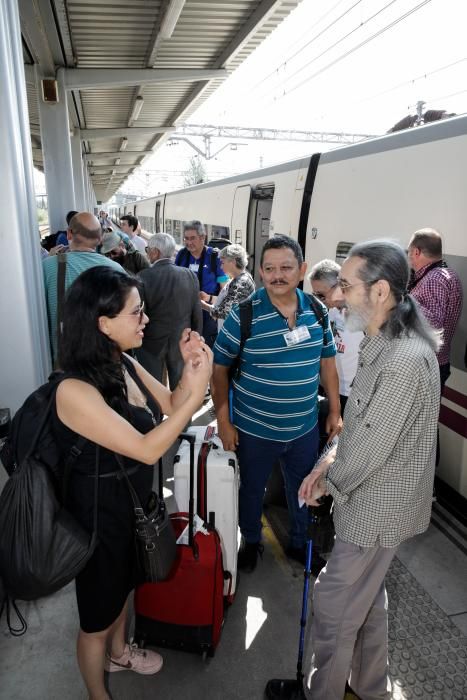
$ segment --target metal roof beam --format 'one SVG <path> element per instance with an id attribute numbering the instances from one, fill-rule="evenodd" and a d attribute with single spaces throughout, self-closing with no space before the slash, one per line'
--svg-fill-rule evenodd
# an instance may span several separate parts
<path id="1" fill-rule="evenodd" d="M 113 173 L 124 174 L 128 174 L 132 171 L 137 167 L 136 165 L 126 166 L 124 165 L 116 166 L 112 164 L 107 166 L 102 165 L 92 166 L 89 167 L 91 174 L 103 174 L 108 173 L 109 175 Z"/>
<path id="2" fill-rule="evenodd" d="M 81 129 L 81 140 L 90 140 L 104 138 L 112 138 L 137 136 L 144 136 L 163 133 L 171 133 L 176 129 L 173 127 L 134 127 L 112 128 Z"/>
<path id="3" fill-rule="evenodd" d="M 188 69 L 184 70 L 178 69 L 87 69 L 78 69 L 60 68 L 59 71 L 63 72 L 65 86 L 67 90 L 86 89 L 95 89 L 152 84 L 166 82 L 193 82 L 227 78 L 228 72 L 224 69 Z"/>
<path id="4" fill-rule="evenodd" d="M 50 76 L 54 75 L 55 71 L 55 65 L 54 58 L 51 47 L 51 42 L 48 37 L 48 32 L 54 32 L 54 28 L 47 27 L 42 17 L 37 3 L 29 0 L 20 0 L 18 4 L 21 20 L 21 33 L 34 59 L 35 63 L 39 63 L 44 74 Z"/>
<path id="5" fill-rule="evenodd" d="M 258 30 L 260 25 L 267 21 L 283 3 L 283 0 L 263 0 L 249 18 L 242 26 L 241 30 L 237 33 L 215 62 L 215 66 L 224 66 L 246 44 Z"/>
<path id="6" fill-rule="evenodd" d="M 152 150 L 132 151 L 128 151 L 123 151 L 97 152 L 86 153 L 84 158 L 88 161 L 92 161 L 98 158 L 116 158 L 122 156 L 138 157 L 152 154 L 154 152 Z"/>

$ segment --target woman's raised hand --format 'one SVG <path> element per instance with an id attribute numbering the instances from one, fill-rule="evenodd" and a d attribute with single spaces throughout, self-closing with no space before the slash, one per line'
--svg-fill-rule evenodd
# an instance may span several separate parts
<path id="1" fill-rule="evenodd" d="M 183 330 L 179 345 L 180 351 L 185 364 L 191 359 L 193 354 L 196 354 L 196 351 L 205 347 L 204 339 L 196 332 L 188 328 Z"/>
<path id="2" fill-rule="evenodd" d="M 182 386 L 198 398 L 201 402 L 204 398 L 207 386 L 211 376 L 213 360 L 213 354 L 209 347 L 203 343 L 202 347 L 192 351 L 189 358 L 185 363 L 181 381 Z"/>

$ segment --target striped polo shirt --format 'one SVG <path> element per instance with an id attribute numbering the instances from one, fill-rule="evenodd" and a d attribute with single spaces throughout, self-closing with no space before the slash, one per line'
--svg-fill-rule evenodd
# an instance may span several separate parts
<path id="1" fill-rule="evenodd" d="M 317 422 L 317 397 L 321 359 L 335 356 L 336 352 L 327 312 L 323 306 L 327 344 L 323 344 L 323 331 L 306 295 L 300 289 L 296 290 L 298 301 L 296 327 L 307 326 L 309 337 L 294 345 L 287 345 L 284 335 L 289 331 L 287 320 L 271 302 L 265 289 L 261 288 L 252 295 L 253 316 L 250 336 L 247 340 L 242 353 L 241 374 L 238 380 L 234 380 L 233 423 L 241 431 L 263 439 L 288 442 L 302 436 L 314 428 Z M 239 305 L 233 307 L 218 336 L 214 348 L 214 363 L 229 367 L 238 354 L 240 343 Z"/>
<path id="2" fill-rule="evenodd" d="M 57 285 L 58 259 L 56 255 L 45 258 L 42 262 L 49 326 L 49 332 L 52 354 L 52 360 L 56 359 L 57 351 Z M 103 266 L 110 267 L 121 272 L 124 271 L 120 264 L 96 252 L 78 251 L 68 251 L 66 257 L 65 291 L 70 286 L 81 273 L 90 268 L 98 266 Z"/>

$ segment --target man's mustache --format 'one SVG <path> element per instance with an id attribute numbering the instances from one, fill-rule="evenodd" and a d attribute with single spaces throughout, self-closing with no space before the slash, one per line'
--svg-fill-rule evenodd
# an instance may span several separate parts
<path id="1" fill-rule="evenodd" d="M 271 282 L 272 285 L 287 284 L 287 282 L 283 280 L 275 280 Z"/>

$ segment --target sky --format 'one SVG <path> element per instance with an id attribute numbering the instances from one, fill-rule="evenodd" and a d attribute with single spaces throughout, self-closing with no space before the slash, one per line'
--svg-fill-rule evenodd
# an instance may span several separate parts
<path id="1" fill-rule="evenodd" d="M 426 101 L 424 109 L 442 109 L 459 114 L 467 112 L 467 43 L 465 39 L 467 0 L 303 0 L 300 4 L 262 44 L 187 121 L 191 124 L 214 124 L 378 135 L 384 133 L 406 115 L 415 113 L 418 100 Z M 226 149 L 214 159 L 204 162 L 209 178 L 214 179 L 272 164 L 315 152 L 337 148 L 335 144 L 256 141 L 240 140 L 236 151 Z M 183 177 L 169 175 L 170 170 L 184 171 L 195 153 L 186 143 L 161 146 L 144 164 L 143 170 L 128 180 L 122 190 L 147 196 L 182 187 Z M 212 140 L 213 153 L 227 142 Z M 192 137 L 195 143 L 202 148 L 203 140 Z"/>

